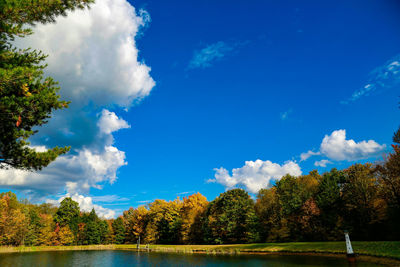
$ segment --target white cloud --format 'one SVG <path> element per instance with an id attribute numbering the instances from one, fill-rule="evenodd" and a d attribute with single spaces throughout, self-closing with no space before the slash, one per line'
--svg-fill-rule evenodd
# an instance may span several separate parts
<path id="1" fill-rule="evenodd" d="M 314 152 L 310 150 L 307 152 L 303 153 L 302 152 L 300 156 L 301 160 L 301 161 L 305 161 L 306 160 L 312 156 L 319 155 L 322 153 L 318 152 Z"/>
<path id="2" fill-rule="evenodd" d="M 103 151 L 96 152 L 85 149 L 81 150 L 77 155 L 71 155 L 61 156 L 47 167 L 40 171 L 36 172 L 31 172 L 12 169 L 0 171 L 0 187 L 14 188 L 21 190 L 34 190 L 39 194 L 56 194 L 65 187 L 69 193 L 82 192 L 87 193 L 91 187 L 102 188 L 102 183 L 107 182 L 112 183 L 116 180 L 118 168 L 127 164 L 125 160 L 125 153 L 112 146 L 106 146 Z"/>
<path id="3" fill-rule="evenodd" d="M 115 216 L 115 211 L 111 209 L 105 208 L 99 205 L 93 204 L 93 198 L 91 197 L 80 195 L 76 193 L 71 195 L 72 194 L 67 193 L 66 195 L 56 200 L 49 199 L 45 202 L 53 204 L 58 206 L 61 201 L 67 197 L 71 197 L 72 200 L 76 201 L 79 205 L 81 211 L 84 211 L 89 212 L 94 208 L 96 212 L 97 215 L 102 218 L 109 219 L 114 218 Z"/>
<path id="4" fill-rule="evenodd" d="M 326 164 L 331 164 L 332 162 L 328 160 L 324 159 L 323 160 L 317 161 L 314 162 L 314 166 L 325 167 L 328 165 Z"/>
<path id="5" fill-rule="evenodd" d="M 136 45 L 135 37 L 140 29 L 150 20 L 147 12 L 140 11 L 138 16 L 135 9 L 125 0 L 98 0 L 88 9 L 71 12 L 65 17 L 59 17 L 56 24 L 37 25 L 34 30 L 34 35 L 18 40 L 17 44 L 22 47 L 31 47 L 39 49 L 50 55 L 47 59 L 48 67 L 45 72 L 60 81 L 61 88 L 69 88 L 61 91 L 62 95 L 73 102 L 90 102 L 100 105 L 117 104 L 128 108 L 134 100 L 140 99 L 148 95 L 155 84 L 149 73 L 150 69 L 147 65 L 137 59 L 139 52 Z"/>
<path id="6" fill-rule="evenodd" d="M 367 84 L 360 89 L 355 91 L 349 99 L 340 102 L 343 104 L 347 104 L 355 101 L 364 96 L 369 96 L 373 92 L 377 91 L 381 91 L 387 88 L 392 88 L 400 84 L 400 54 L 389 60 L 384 65 L 377 68 L 370 73 L 370 77 L 368 80 Z"/>
<path id="7" fill-rule="evenodd" d="M 127 108 L 149 94 L 155 83 L 150 74 L 150 68 L 143 61 L 139 60 L 139 52 L 136 46 L 135 38 L 150 20 L 148 13 L 140 9 L 138 16 L 134 7 L 125 0 L 97 0 L 89 10 L 78 10 L 71 12 L 65 17 L 59 17 L 55 24 L 37 25 L 34 29 L 34 34 L 26 38 L 18 39 L 16 43 L 19 47 L 30 47 L 42 50 L 49 55 L 45 62 L 49 64 L 44 73 L 51 76 L 60 83 L 62 99 L 71 101 L 70 108 L 55 112 L 47 125 L 41 127 L 39 133 L 32 138 L 33 143 L 52 147 L 56 145 L 70 145 L 75 149 L 92 146 L 98 146 L 101 141 L 94 138 L 98 133 L 98 128 L 96 114 L 104 108 L 120 107 Z"/>
<path id="8" fill-rule="evenodd" d="M 223 185 L 228 189 L 233 188 L 239 185 L 243 186 L 252 193 L 257 193 L 262 188 L 271 187 L 272 180 L 279 180 L 283 175 L 290 174 L 296 176 L 301 175 L 301 169 L 299 165 L 292 161 L 288 161 L 281 165 L 272 162 L 268 160 L 265 161 L 259 160 L 253 161 L 246 161 L 244 166 L 240 168 L 236 168 L 232 170 L 232 176 L 224 167 L 213 169 L 216 171 L 215 175 L 215 179 L 208 180 L 208 182 L 215 182 Z"/>
<path id="9" fill-rule="evenodd" d="M 375 156 L 384 151 L 386 146 L 379 144 L 373 140 L 357 142 L 351 139 L 349 140 L 346 139 L 346 130 L 336 130 L 329 135 L 325 135 L 321 144 L 320 149 L 321 153 L 328 157 L 330 159 L 339 161 L 343 160 L 352 161 L 356 160 L 369 158 Z"/>
<path id="10" fill-rule="evenodd" d="M 356 142 L 352 139 L 346 140 L 346 130 L 342 129 L 333 131 L 330 135 L 325 135 L 320 146 L 319 151 L 315 152 L 311 150 L 300 155 L 300 161 L 304 161 L 313 156 L 319 156 L 319 155 L 328 157 L 330 160 L 341 161 L 345 160 L 348 161 L 352 161 L 370 158 L 375 157 L 381 153 L 385 150 L 386 146 L 385 144 L 381 145 L 373 140 L 364 141 Z M 314 163 L 315 166 L 326 167 L 327 164 L 333 163 L 325 158 Z"/>
<path id="11" fill-rule="evenodd" d="M 0 170 L 0 187 L 23 190 L 40 196 L 67 191 L 72 194 L 89 192 L 91 187 L 100 188 L 106 183 L 113 183 L 117 178 L 117 169 L 127 164 L 125 152 L 119 150 L 114 144 L 113 132 L 130 127 L 128 123 L 109 109 L 114 108 L 127 108 L 149 94 L 155 84 L 150 74 L 150 67 L 140 60 L 135 38 L 150 20 L 149 14 L 143 10 L 136 11 L 126 0 L 97 0 L 89 10 L 78 10 L 71 12 L 65 17 L 59 17 L 56 23 L 36 26 L 33 35 L 16 41 L 16 45 L 22 48 L 30 47 L 43 51 L 50 56 L 45 60 L 48 65 L 44 74 L 51 76 L 60 83 L 62 99 L 71 101 L 70 107 L 65 110 L 56 111 L 47 124 L 40 128 L 38 133 L 30 140 L 37 151 L 43 151 L 45 147 L 62 146 L 67 145 L 73 147 L 69 154 L 62 156 L 41 171 L 37 172 L 29 172 L 18 170 Z"/>
<path id="12" fill-rule="evenodd" d="M 239 47 L 247 44 L 247 42 L 243 42 L 229 43 L 220 41 L 213 44 L 208 45 L 200 50 L 194 52 L 194 54 L 190 62 L 188 67 L 189 69 L 200 68 L 204 68 L 211 67 L 214 62 L 222 60 L 225 57 Z"/>
<path id="13" fill-rule="evenodd" d="M 110 134 L 121 129 L 128 128 L 130 128 L 130 125 L 124 120 L 120 118 L 113 112 L 108 111 L 107 109 L 103 109 L 101 115 L 101 116 L 97 124 L 100 129 L 101 133 Z"/>

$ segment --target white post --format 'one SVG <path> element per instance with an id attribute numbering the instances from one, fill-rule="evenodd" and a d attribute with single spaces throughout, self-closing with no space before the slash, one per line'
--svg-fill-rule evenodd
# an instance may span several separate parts
<path id="1" fill-rule="evenodd" d="M 349 236 L 348 230 L 343 233 L 345 234 L 346 246 L 347 253 L 347 257 L 349 261 L 355 261 L 355 256 L 351 243 Z"/>

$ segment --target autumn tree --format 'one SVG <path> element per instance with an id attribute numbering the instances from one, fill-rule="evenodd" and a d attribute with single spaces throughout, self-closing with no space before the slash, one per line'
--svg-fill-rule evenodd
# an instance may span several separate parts
<path id="1" fill-rule="evenodd" d="M 43 72 L 46 66 L 44 62 L 46 56 L 41 51 L 16 48 L 14 44 L 15 37 L 22 38 L 33 33 L 32 28 L 35 24 L 55 22 L 56 17 L 61 15 L 65 16 L 69 10 L 87 7 L 94 0 L 67 0 L 59 1 L 53 0 L 43 1 L 7 0 L 0 2 L 0 168 L 14 168 L 30 170 L 38 170 L 46 166 L 58 156 L 67 152 L 70 148 L 66 147 L 62 148 L 56 147 L 43 152 L 38 152 L 29 146 L 27 139 L 36 132 L 33 128 L 45 124 L 54 110 L 65 108 L 68 103 L 60 100 L 58 93 L 59 89 L 56 82 L 50 77 L 44 77 Z"/>
<path id="2" fill-rule="evenodd" d="M 63 245 L 70 245 L 74 243 L 75 238 L 73 234 L 68 225 L 59 228 L 57 239 L 58 238 L 60 244 Z"/>
<path id="3" fill-rule="evenodd" d="M 180 211 L 182 206 L 182 202 L 178 199 L 168 202 L 164 200 L 156 200 L 149 204 L 149 208 L 148 221 L 146 228 L 145 242 L 150 243 L 156 243 L 175 244 L 179 242 L 180 238 L 180 229 L 182 222 L 180 215 Z"/>
<path id="4" fill-rule="evenodd" d="M 54 221 L 51 215 L 47 214 L 41 214 L 39 215 L 40 219 L 40 226 L 41 226 L 39 231 L 38 242 L 39 245 L 52 245 L 53 234 L 53 230 L 55 225 Z"/>
<path id="5" fill-rule="evenodd" d="M 256 215 L 258 216 L 259 220 L 259 233 L 261 242 L 270 242 L 284 240 L 289 236 L 288 230 L 286 233 L 284 228 L 282 233 L 280 210 L 280 206 L 276 192 L 276 186 L 268 189 L 261 189 L 258 194 L 255 206 Z"/>
<path id="6" fill-rule="evenodd" d="M 139 206 L 139 207 L 135 209 L 131 208 L 128 210 L 123 212 L 123 216 L 125 225 L 126 233 L 126 241 L 129 243 L 136 243 L 139 238 L 140 237 L 143 241 L 145 237 L 145 231 L 148 221 L 148 217 L 149 211 L 143 206 Z"/>
<path id="7" fill-rule="evenodd" d="M 321 236 L 321 229 L 324 227 L 319 219 L 321 212 L 314 198 L 311 197 L 305 201 L 301 208 L 300 214 L 298 218 L 299 226 L 301 233 L 301 240 L 308 241 L 319 241 L 323 239 Z"/>
<path id="8" fill-rule="evenodd" d="M 28 221 L 26 216 L 21 210 L 20 205 L 15 194 L 11 192 L 0 194 L 0 243 L 4 245 L 23 245 L 25 237 L 27 231 Z"/>
<path id="9" fill-rule="evenodd" d="M 183 199 L 183 202 L 181 212 L 182 223 L 181 228 L 181 242 L 185 244 L 192 243 L 199 243 L 203 242 L 201 223 L 202 216 L 203 216 L 207 208 L 208 204 L 206 197 L 199 193 L 197 193 Z"/>
<path id="10" fill-rule="evenodd" d="M 380 220 L 384 219 L 379 216 L 379 205 L 380 203 L 378 197 L 379 189 L 376 177 L 373 172 L 372 164 L 358 164 L 351 165 L 351 166 L 344 171 L 345 182 L 343 183 L 342 196 L 344 204 L 344 213 L 345 229 L 351 231 L 354 239 L 374 239 L 373 235 L 378 233 L 377 231 Z M 375 238 L 379 238 L 377 235 Z"/>
<path id="11" fill-rule="evenodd" d="M 375 171 L 378 178 L 379 184 L 381 189 L 380 193 L 382 198 L 386 201 L 387 205 L 388 227 L 390 234 L 388 238 L 397 240 L 396 239 L 400 238 L 400 230 L 398 226 L 400 223 L 400 145 L 393 145 L 393 151 L 388 154 L 385 159 L 383 163 L 377 166 Z"/>

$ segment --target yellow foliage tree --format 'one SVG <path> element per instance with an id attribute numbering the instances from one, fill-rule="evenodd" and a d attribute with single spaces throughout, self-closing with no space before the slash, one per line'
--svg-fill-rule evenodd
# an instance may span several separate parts
<path id="1" fill-rule="evenodd" d="M 60 244 L 63 245 L 69 245 L 73 244 L 74 240 L 74 236 L 68 225 L 65 226 L 60 228 L 60 229 L 58 232 L 58 237 L 57 235 Z"/>
<path id="2" fill-rule="evenodd" d="M 131 208 L 123 213 L 123 217 L 127 234 L 127 241 L 133 243 L 137 242 L 135 241 L 140 237 L 143 241 L 148 218 L 149 210 L 145 208 L 147 207 L 142 206 L 140 206 L 136 209 Z"/>
<path id="3" fill-rule="evenodd" d="M 5 194 L 1 196 L 0 201 L 0 243 L 3 245 L 23 245 L 25 236 L 27 231 L 28 220 L 24 214 L 19 207 L 15 194 L 10 192 Z"/>
<path id="4" fill-rule="evenodd" d="M 54 224 L 52 216 L 48 214 L 40 214 L 39 217 L 40 217 L 40 221 L 41 227 L 39 233 L 38 241 L 40 245 L 52 245 L 53 243 L 54 237 L 53 226 Z"/>
<path id="5" fill-rule="evenodd" d="M 182 206 L 182 202 L 178 197 L 176 200 L 168 202 L 164 200 L 156 200 L 149 204 L 148 222 L 146 227 L 145 242 L 150 243 L 171 243 L 169 244 L 177 243 L 179 239 L 181 220 L 180 214 Z"/>
<path id="6" fill-rule="evenodd" d="M 195 243 L 201 240 L 201 225 L 200 220 L 201 216 L 205 211 L 207 207 L 208 203 L 206 197 L 199 193 L 197 193 L 183 199 L 181 214 L 182 219 L 181 232 L 181 242 L 186 244 L 191 243 Z"/>

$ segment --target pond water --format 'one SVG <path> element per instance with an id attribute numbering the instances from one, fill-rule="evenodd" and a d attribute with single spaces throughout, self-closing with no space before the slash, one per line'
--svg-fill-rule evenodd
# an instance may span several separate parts
<path id="1" fill-rule="evenodd" d="M 0 266 L 5 267 L 32 266 L 48 267 L 59 266 L 136 266 L 144 267 L 149 266 L 165 267 L 174 266 L 204 266 L 208 267 L 217 266 L 236 266 L 255 267 L 266 266 L 271 267 L 310 266 L 349 266 L 345 257 L 317 256 L 290 255 L 224 255 L 186 254 L 164 253 L 149 253 L 123 250 L 112 250 L 108 251 L 63 251 L 41 252 L 17 253 L 0 254 Z M 350 266 L 365 267 L 380 266 L 376 264 L 360 261 L 355 265 Z"/>

